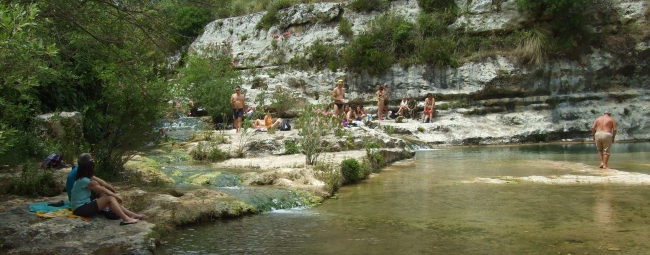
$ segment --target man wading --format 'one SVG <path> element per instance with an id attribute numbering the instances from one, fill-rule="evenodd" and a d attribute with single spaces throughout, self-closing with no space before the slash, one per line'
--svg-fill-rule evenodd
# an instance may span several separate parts
<path id="1" fill-rule="evenodd" d="M 592 138 L 596 144 L 601 164 L 600 164 L 599 168 L 608 168 L 608 161 L 610 154 L 611 143 L 614 143 L 616 132 L 617 134 L 617 125 L 615 120 L 611 117 L 611 113 L 608 109 L 604 114 L 596 119 L 592 127 Z"/>

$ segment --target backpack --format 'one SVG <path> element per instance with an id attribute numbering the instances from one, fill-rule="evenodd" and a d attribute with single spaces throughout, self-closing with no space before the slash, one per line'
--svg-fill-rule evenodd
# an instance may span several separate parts
<path id="1" fill-rule="evenodd" d="M 41 168 L 53 168 L 57 169 L 62 167 L 62 163 L 63 155 L 59 153 L 52 153 L 45 158 L 41 165 Z"/>
<path id="2" fill-rule="evenodd" d="M 289 124 L 289 120 L 285 119 L 286 120 L 283 120 L 280 126 L 279 130 L 282 131 L 287 131 L 291 130 L 291 125 Z"/>

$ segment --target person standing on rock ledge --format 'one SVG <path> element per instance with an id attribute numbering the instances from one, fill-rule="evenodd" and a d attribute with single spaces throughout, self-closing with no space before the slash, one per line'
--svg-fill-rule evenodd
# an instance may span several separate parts
<path id="1" fill-rule="evenodd" d="M 615 142 L 615 136 L 617 132 L 617 125 L 615 120 L 611 116 L 611 112 L 608 110 L 606 110 L 603 115 L 597 118 L 594 123 L 591 130 L 592 132 L 592 140 L 594 140 L 596 144 L 600 161 L 600 165 L 599 168 L 608 168 L 608 162 L 610 155 L 611 144 Z"/>
<path id="2" fill-rule="evenodd" d="M 240 132 L 244 115 L 245 101 L 245 96 L 241 94 L 241 88 L 238 84 L 235 89 L 236 93 L 231 96 L 230 102 L 233 108 L 233 112 L 234 124 L 236 129 L 236 133 Z"/>
<path id="3" fill-rule="evenodd" d="M 335 107 L 335 112 L 336 116 L 340 116 L 343 114 L 344 110 L 343 105 L 344 107 L 345 101 L 344 103 L 345 95 L 345 90 L 343 87 L 344 81 L 342 80 L 338 80 L 337 82 L 337 86 L 332 92 L 332 97 L 334 101 Z"/>

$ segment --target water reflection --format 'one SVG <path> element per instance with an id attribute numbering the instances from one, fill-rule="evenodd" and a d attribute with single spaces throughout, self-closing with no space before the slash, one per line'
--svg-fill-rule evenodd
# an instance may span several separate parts
<path id="1" fill-rule="evenodd" d="M 457 148 L 417 152 L 416 159 L 392 165 L 376 176 L 355 185 L 343 187 L 337 199 L 331 199 L 316 207 L 295 211 L 291 210 L 207 224 L 167 236 L 157 254 L 197 253 L 202 254 L 246 254 L 253 253 L 276 254 L 602 254 L 619 251 L 623 254 L 650 254 L 647 241 L 650 236 L 650 204 L 647 200 L 647 185 L 627 185 L 610 183 L 588 184 L 547 184 L 518 181 L 502 184 L 466 182 L 478 178 L 500 178 L 504 176 L 551 176 L 598 168 L 598 158 L 592 145 L 588 144 L 568 145 L 471 148 Z M 648 172 L 650 143 L 638 144 L 617 144 L 610 164 L 621 171 Z"/>

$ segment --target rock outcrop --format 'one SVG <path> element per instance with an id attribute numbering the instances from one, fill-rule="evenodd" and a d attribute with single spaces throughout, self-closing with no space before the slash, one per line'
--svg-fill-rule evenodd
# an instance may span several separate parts
<path id="1" fill-rule="evenodd" d="M 204 33 L 192 44 L 192 50 L 216 43 L 229 43 L 232 48 L 232 56 L 236 65 L 244 70 L 245 87 L 252 87 L 253 81 L 262 79 L 272 92 L 276 86 L 288 87 L 298 93 L 300 100 L 312 103 L 327 102 L 324 96 L 319 98 L 315 95 L 330 95 L 336 79 L 346 79 L 347 99 L 365 103 L 367 112 L 376 112 L 374 94 L 376 84 L 388 84 L 393 92 L 392 110 L 396 110 L 397 101 L 402 96 L 411 96 L 421 100 L 426 93 L 433 93 L 438 100 L 438 115 L 442 121 L 435 123 L 439 127 L 430 129 L 433 136 L 446 139 L 433 139 L 432 143 L 453 144 L 529 142 L 531 135 L 548 142 L 568 138 L 588 137 L 591 122 L 607 108 L 617 112 L 614 117 L 622 123 L 619 127 L 620 139 L 631 140 L 650 139 L 647 117 L 650 113 L 645 92 L 650 82 L 648 57 L 650 50 L 647 27 L 648 2 L 640 0 L 604 0 L 593 3 L 589 12 L 590 28 L 604 37 L 618 33 L 621 25 L 633 25 L 641 29 L 637 36 L 646 38 L 632 47 L 625 47 L 612 43 L 593 48 L 577 58 L 549 60 L 541 66 L 527 65 L 505 53 L 462 62 L 458 68 L 417 65 L 406 68 L 396 64 L 383 76 L 349 72 L 345 70 L 300 71 L 289 68 L 284 63 L 317 41 L 343 48 L 347 41 L 337 30 L 341 17 L 351 22 L 354 34 L 363 33 L 372 19 L 381 13 L 358 13 L 346 7 L 346 3 L 322 3 L 310 5 L 298 5 L 282 10 L 281 22 L 267 31 L 255 29 L 264 12 L 214 21 L 207 26 Z M 497 34 L 522 29 L 535 19 L 528 13 L 521 13 L 517 8 L 516 1 L 500 1 L 484 0 L 474 1 L 456 0 L 462 14 L 449 28 L 472 34 Z M 420 12 L 417 1 L 391 1 L 391 11 L 414 22 Z M 247 98 L 252 101 L 260 91 L 249 88 Z M 600 12 L 613 13 L 616 19 L 601 19 Z M 515 126 L 516 118 L 525 121 Z M 271 46 L 276 39 L 277 49 Z M 475 126 L 482 126 L 480 131 L 475 130 Z M 448 134 L 441 130 L 451 130 Z"/>

